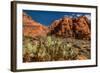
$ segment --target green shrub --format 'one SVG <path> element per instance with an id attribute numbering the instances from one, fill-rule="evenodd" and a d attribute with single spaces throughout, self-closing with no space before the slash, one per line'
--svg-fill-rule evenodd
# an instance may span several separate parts
<path id="1" fill-rule="evenodd" d="M 33 62 L 38 61 L 52 61 L 67 60 L 76 60 L 77 58 L 77 56 L 82 55 L 86 56 L 88 60 L 89 58 L 90 60 L 90 50 L 87 50 L 88 48 L 86 50 L 82 49 L 82 45 L 85 45 L 85 43 L 87 47 L 90 47 L 90 43 L 88 42 L 88 44 L 84 42 L 87 42 L 87 41 L 80 40 L 67 38 L 68 39 L 59 37 L 51 36 L 47 36 L 45 37 L 36 37 L 36 39 L 28 37 L 24 37 L 23 42 L 23 58 L 26 58 L 28 57 L 30 59 L 26 59 L 24 60 L 28 60 L 24 62 L 29 62 L 29 61 Z M 26 57 L 26 53 L 28 56 Z"/>

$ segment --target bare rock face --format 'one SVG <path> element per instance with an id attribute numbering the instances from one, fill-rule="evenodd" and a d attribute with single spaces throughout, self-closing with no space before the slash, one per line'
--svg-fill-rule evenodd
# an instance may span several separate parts
<path id="1" fill-rule="evenodd" d="M 72 18 L 67 17 L 63 17 L 62 19 L 54 21 L 50 27 L 51 33 L 52 34 L 54 34 L 58 36 L 68 37 L 72 37 L 72 31 L 73 23 Z"/>
<path id="2" fill-rule="evenodd" d="M 32 19 L 32 18 L 25 13 L 23 13 L 23 35 L 26 36 L 31 37 L 42 36 L 46 36 L 48 32 L 48 27 L 44 26 L 41 24 L 33 20 Z"/>
<path id="3" fill-rule="evenodd" d="M 50 29 L 51 34 L 53 35 L 53 34 L 58 36 L 69 37 L 80 39 L 90 39 L 91 30 L 90 25 L 88 18 L 84 16 L 79 16 L 81 17 L 74 18 L 64 17 L 61 19 L 55 21 L 51 24 Z"/>
<path id="4" fill-rule="evenodd" d="M 88 22 L 90 21 L 86 18 L 88 17 L 82 16 L 81 17 L 74 19 L 73 29 L 75 34 L 76 38 L 85 39 L 90 39 L 91 29 L 90 28 L 90 24 Z"/>

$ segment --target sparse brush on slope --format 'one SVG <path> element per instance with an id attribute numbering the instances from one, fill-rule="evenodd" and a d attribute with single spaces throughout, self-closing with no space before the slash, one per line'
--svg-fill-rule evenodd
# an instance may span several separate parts
<path id="1" fill-rule="evenodd" d="M 74 39 L 66 38 L 57 37 L 53 36 L 48 36 L 44 37 L 37 37 L 37 39 L 32 38 L 28 37 L 24 37 L 23 42 L 23 62 L 35 62 L 39 61 L 37 62 L 48 61 L 54 61 L 69 60 L 78 60 L 85 59 L 83 60 L 88 59 L 90 59 L 90 41 Z M 79 43 L 76 42 L 81 42 Z M 84 48 L 85 46 L 85 50 Z"/>

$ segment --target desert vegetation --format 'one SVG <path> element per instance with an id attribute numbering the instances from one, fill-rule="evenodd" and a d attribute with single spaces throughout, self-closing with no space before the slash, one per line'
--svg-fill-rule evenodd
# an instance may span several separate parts
<path id="1" fill-rule="evenodd" d="M 70 60 L 83 60 L 90 59 L 90 41 L 85 40 L 81 40 L 70 38 L 64 38 L 52 36 L 47 36 L 45 37 L 40 37 L 34 38 L 28 37 L 24 37 L 23 42 L 23 62 L 34 62 L 39 61 L 37 62 L 46 61 L 55 61 Z"/>

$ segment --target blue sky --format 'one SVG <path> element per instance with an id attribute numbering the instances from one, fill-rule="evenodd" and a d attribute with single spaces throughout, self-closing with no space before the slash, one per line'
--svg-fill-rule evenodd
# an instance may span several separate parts
<path id="1" fill-rule="evenodd" d="M 85 13 L 71 12 L 63 12 L 49 11 L 42 11 L 28 10 L 23 10 L 23 12 L 25 12 L 27 14 L 32 17 L 32 19 L 46 26 L 48 26 L 55 20 L 57 20 L 65 16 L 69 17 L 73 17 L 73 18 L 85 15 L 86 17 L 87 15 L 88 19 L 91 19 L 91 14 L 89 13 Z"/>

